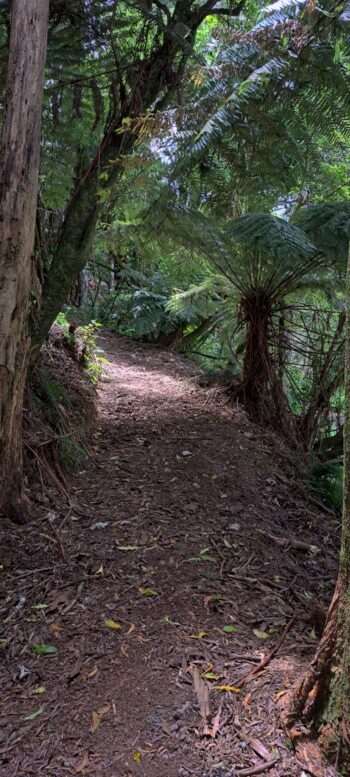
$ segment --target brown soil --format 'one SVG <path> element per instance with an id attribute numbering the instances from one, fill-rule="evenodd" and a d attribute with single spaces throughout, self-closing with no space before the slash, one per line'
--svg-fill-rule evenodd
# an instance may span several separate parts
<path id="1" fill-rule="evenodd" d="M 92 777 L 233 777 L 279 759 L 265 774 L 275 777 L 298 777 L 309 772 L 293 753 L 279 723 L 278 702 L 311 658 L 333 587 L 337 560 L 337 519 L 305 496 L 302 485 L 293 481 L 291 457 L 275 436 L 252 425 L 241 409 L 230 407 L 217 392 L 198 387 L 199 370 L 174 354 L 105 334 L 100 339 L 109 361 L 99 389 L 99 416 L 89 459 L 69 482 L 70 504 L 58 491 L 37 488 L 32 495 L 36 507 L 34 520 L 24 528 L 2 527 L 2 587 L 0 765 L 1 777 L 88 775 Z M 273 647 L 293 615 L 294 622 L 272 662 L 244 685 L 241 680 Z M 32 648 L 42 644 L 56 647 L 53 655 L 36 655 Z M 322 775 L 334 774 L 325 764 Z M 296 548 L 295 539 L 306 545 Z"/>

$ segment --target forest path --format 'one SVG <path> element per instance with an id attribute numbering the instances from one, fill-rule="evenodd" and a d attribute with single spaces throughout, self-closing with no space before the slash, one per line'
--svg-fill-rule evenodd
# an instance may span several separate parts
<path id="1" fill-rule="evenodd" d="M 300 777 L 303 767 L 289 750 L 278 720 L 278 695 L 287 688 L 313 652 L 317 619 L 310 604 L 330 597 L 337 554 L 330 538 L 329 518 L 306 504 L 284 475 L 285 455 L 273 436 L 254 427 L 241 410 L 232 408 L 198 385 L 199 369 L 174 354 L 103 333 L 99 339 L 108 359 L 99 389 L 99 416 L 90 458 L 69 483 L 73 508 L 67 512 L 64 502 L 50 518 L 16 534 L 17 575 L 27 603 L 13 621 L 5 687 L 5 710 L 11 709 L 13 730 L 7 716 L 7 740 L 0 739 L 0 776 L 43 775 L 54 777 L 83 774 L 93 777 L 234 777 L 239 769 L 260 767 L 268 760 L 280 759 L 267 773 L 273 777 Z M 265 652 L 269 652 L 293 614 L 297 618 L 278 654 L 265 671 L 239 693 L 232 690 Z M 290 538 L 291 534 L 320 547 L 317 555 L 279 546 L 268 535 Z M 204 736 L 204 688 L 209 690 L 210 730 L 214 736 Z M 33 645 L 48 644 L 58 649 L 54 656 L 33 655 Z M 32 577 L 27 550 L 29 541 L 33 549 Z M 19 681 L 18 666 L 29 672 Z M 24 718 L 36 712 L 38 716 L 24 722 Z"/>

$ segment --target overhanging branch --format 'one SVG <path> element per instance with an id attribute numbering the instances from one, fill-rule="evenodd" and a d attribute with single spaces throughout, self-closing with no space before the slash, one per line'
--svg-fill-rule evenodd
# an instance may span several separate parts
<path id="1" fill-rule="evenodd" d="M 229 7 L 222 7 L 224 6 L 215 7 L 217 0 L 208 0 L 198 11 L 201 21 L 203 21 L 207 16 L 212 15 L 220 15 L 230 17 L 236 17 L 239 15 L 245 4 L 245 0 L 241 0 L 234 6 L 230 4 Z"/>

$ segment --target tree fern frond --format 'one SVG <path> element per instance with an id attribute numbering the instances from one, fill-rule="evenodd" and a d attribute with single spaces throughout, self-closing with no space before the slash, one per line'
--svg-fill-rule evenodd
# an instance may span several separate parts
<path id="1" fill-rule="evenodd" d="M 295 223 L 299 224 L 303 231 L 328 255 L 331 260 L 339 259 L 340 261 L 345 262 L 348 256 L 350 235 L 350 201 L 344 201 L 314 205 L 298 211 L 294 218 Z"/>
<path id="2" fill-rule="evenodd" d="M 243 243 L 251 251 L 267 254 L 284 263 L 304 261 L 311 259 L 316 256 L 318 252 L 314 245 L 301 229 L 278 217 L 263 213 L 255 214 L 246 215 L 229 223 L 224 231 L 226 238 Z"/>

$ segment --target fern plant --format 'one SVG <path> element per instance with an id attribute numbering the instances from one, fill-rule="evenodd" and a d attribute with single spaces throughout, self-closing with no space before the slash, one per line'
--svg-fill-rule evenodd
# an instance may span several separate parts
<path id="1" fill-rule="evenodd" d="M 196 254 L 203 254 L 213 267 L 213 272 L 202 284 L 174 294 L 168 304 L 168 308 L 173 314 L 182 315 L 195 306 L 198 315 L 211 315 L 216 327 L 231 326 L 230 344 L 237 357 L 242 359 L 243 378 L 236 392 L 261 416 L 274 414 L 275 419 L 286 413 L 281 366 L 288 345 L 284 328 L 284 315 L 290 308 L 293 295 L 305 288 L 318 288 L 330 281 L 330 262 L 300 227 L 276 216 L 260 213 L 252 213 L 233 220 L 221 226 L 207 215 L 177 207 L 162 214 L 162 225 L 172 237 L 189 248 Z"/>

